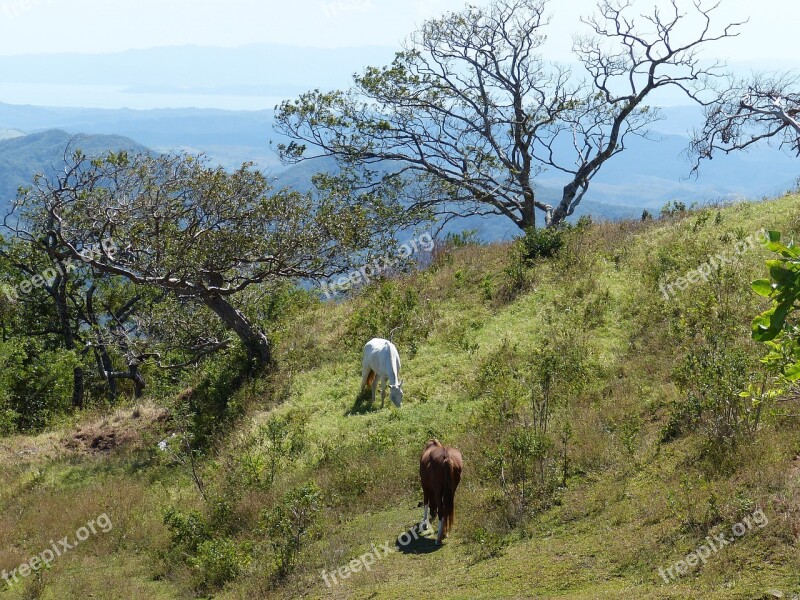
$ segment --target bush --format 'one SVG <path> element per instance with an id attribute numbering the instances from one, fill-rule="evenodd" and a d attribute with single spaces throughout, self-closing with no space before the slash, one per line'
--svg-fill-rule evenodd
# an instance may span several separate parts
<path id="1" fill-rule="evenodd" d="M 192 441 L 192 448 L 202 450 L 208 447 L 214 440 L 219 438 L 222 429 L 244 413 L 244 406 L 236 401 L 236 393 L 247 379 L 249 368 L 247 356 L 242 349 L 238 348 L 229 354 L 219 356 L 218 360 L 206 362 L 197 379 L 197 383 L 179 397 L 179 402 L 176 408 L 176 420 L 184 422 L 189 437 Z"/>
<path id="2" fill-rule="evenodd" d="M 447 248 L 455 249 L 471 245 L 480 245 L 480 241 L 477 229 L 469 229 L 458 233 L 451 232 L 447 234 L 444 239 L 443 245 Z"/>
<path id="3" fill-rule="evenodd" d="M 191 511 L 187 514 L 182 513 L 172 506 L 165 511 L 163 521 L 171 533 L 171 546 L 189 554 L 195 554 L 201 544 L 211 539 L 211 532 L 210 527 L 201 513 L 195 510 Z"/>
<path id="4" fill-rule="evenodd" d="M 726 470 L 734 457 L 732 451 L 742 442 L 753 440 L 760 420 L 761 406 L 745 393 L 763 375 L 756 360 L 756 347 L 742 342 L 746 337 L 746 331 L 741 324 L 750 310 L 747 303 L 742 301 L 741 290 L 744 285 L 740 264 L 717 268 L 711 275 L 706 293 L 700 292 L 682 297 L 681 301 L 667 304 L 671 330 L 682 356 L 672 370 L 672 379 L 682 396 L 673 404 L 668 422 L 661 432 L 661 442 L 667 442 L 695 430 L 703 436 L 702 457 L 707 458 L 716 470 Z"/>
<path id="5" fill-rule="evenodd" d="M 173 559 L 183 561 L 192 568 L 195 573 L 196 584 L 200 589 L 220 588 L 227 582 L 233 580 L 251 563 L 249 544 L 239 544 L 229 537 L 215 537 L 215 526 L 223 526 L 215 522 L 213 527 L 198 510 L 193 510 L 185 514 L 172 507 L 165 511 L 163 522 L 170 531 Z M 220 515 L 216 515 L 215 521 L 220 521 Z M 221 503 L 222 507 L 227 507 L 227 503 Z"/>
<path id="6" fill-rule="evenodd" d="M 73 369 L 81 363 L 76 353 L 60 350 L 50 350 L 43 347 L 39 340 L 29 340 L 25 342 L 13 341 L 0 343 L 0 432 L 10 433 L 14 430 L 27 431 L 38 431 L 48 426 L 53 419 L 72 411 Z"/>
<path id="7" fill-rule="evenodd" d="M 707 332 L 708 336 L 702 343 L 690 348 L 673 374 L 673 379 L 684 395 L 684 400 L 676 405 L 672 416 L 662 439 L 674 438 L 683 431 L 699 428 L 706 437 L 708 452 L 722 456 L 735 445 L 738 439 L 749 431 L 748 424 L 752 416 L 747 402 L 739 394 L 748 387 L 748 374 L 752 364 L 751 357 L 733 343 L 730 337 Z"/>
<path id="8" fill-rule="evenodd" d="M 247 568 L 252 560 L 248 551 L 249 544 L 240 545 L 230 538 L 224 538 L 206 540 L 198 546 L 196 556 L 190 559 L 189 563 L 197 572 L 199 576 L 199 587 L 204 588 L 220 588 L 226 583 L 234 579 Z"/>
<path id="9" fill-rule="evenodd" d="M 319 513 L 322 507 L 322 496 L 318 487 L 312 482 L 289 492 L 284 496 L 282 504 L 262 514 L 262 526 L 269 536 L 269 541 L 274 553 L 275 569 L 275 578 L 280 579 L 286 576 L 293 568 L 298 554 L 305 540 L 313 534 L 318 520 Z"/>
<path id="10" fill-rule="evenodd" d="M 418 292 L 411 288 L 403 288 L 395 282 L 384 280 L 367 289 L 360 299 L 351 319 L 347 336 L 351 342 L 348 347 L 361 347 L 365 340 L 371 337 L 382 337 L 388 339 L 391 335 L 392 330 L 397 329 L 393 338 L 396 343 L 407 343 L 411 355 L 414 355 L 419 340 L 427 338 L 432 328 L 433 318 L 430 301 L 421 301 Z"/>
<path id="11" fill-rule="evenodd" d="M 521 253 L 525 260 L 532 262 L 538 259 L 545 258 L 550 258 L 556 255 L 564 244 L 564 234 L 569 228 L 569 226 L 554 228 L 530 228 L 525 231 L 525 234 L 516 241 L 519 245 L 522 251 Z"/>
<path id="12" fill-rule="evenodd" d="M 246 486 L 267 489 L 272 486 L 279 471 L 285 463 L 300 455 L 306 447 L 306 425 L 308 421 L 308 414 L 295 410 L 281 416 L 273 416 L 265 423 L 259 426 L 255 433 L 246 439 L 236 458 L 236 470 L 228 476 Z"/>
<path id="13" fill-rule="evenodd" d="M 586 349 L 578 333 L 568 324 L 556 324 L 537 350 L 525 353 L 505 340 L 497 350 L 486 358 L 479 368 L 473 387 L 473 397 L 484 400 L 478 415 L 478 430 L 488 443 L 483 444 L 477 471 L 486 483 L 499 484 L 502 493 L 495 508 L 504 516 L 506 528 L 520 525 L 530 512 L 545 509 L 552 503 L 558 486 L 564 482 L 568 469 L 567 453 L 571 430 L 568 419 L 569 400 L 581 392 L 587 378 Z"/>

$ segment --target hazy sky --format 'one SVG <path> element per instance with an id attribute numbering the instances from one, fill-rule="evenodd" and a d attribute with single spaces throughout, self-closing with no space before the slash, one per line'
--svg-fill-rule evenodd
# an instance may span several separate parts
<path id="1" fill-rule="evenodd" d="M 393 46 L 425 18 L 464 6 L 464 0 L 279 0 L 0 0 L 0 54 L 77 52 L 100 53 L 158 46 L 191 44 L 200 45 L 237 46 L 254 43 L 276 43 L 324 47 L 375 45 Z M 787 41 L 796 36 L 796 0 L 721 0 L 720 18 L 751 19 L 741 38 L 719 50 L 721 55 L 732 60 L 782 58 Z M 549 6 L 555 17 L 549 32 L 552 56 L 562 58 L 569 51 L 572 35 L 578 27 L 576 16 L 590 12 L 595 0 L 552 0 Z M 486 0 L 472 0 L 476 4 L 485 4 Z"/>
<path id="2" fill-rule="evenodd" d="M 95 54 L 156 47 L 189 45 L 234 47 L 265 43 L 324 48 L 341 47 L 384 46 L 384 51 L 367 50 L 352 64 L 339 64 L 349 74 L 371 64 L 384 64 L 403 38 L 416 29 L 425 19 L 463 8 L 466 0 L 35 0 L 0 0 L 0 56 L 78 52 Z M 232 95 L 185 93 L 171 96 L 162 91 L 151 94 L 128 90 L 123 86 L 99 89 L 61 80 L 54 86 L 42 82 L 31 84 L 15 79 L 11 73 L 0 72 L 0 101 L 12 104 L 79 106 L 105 108 L 208 107 L 240 110 L 272 107 L 284 97 L 263 97 L 257 94 L 239 93 Z M 800 56 L 795 52 L 788 56 L 783 49 L 796 34 L 795 5 L 788 0 L 723 0 L 712 22 L 717 25 L 750 18 L 739 38 L 710 45 L 706 57 L 723 59 L 742 74 L 752 69 L 774 70 L 800 68 Z M 546 30 L 549 40 L 542 52 L 547 59 L 565 61 L 575 58 L 570 53 L 574 34 L 589 31 L 578 19 L 593 12 L 597 0 L 549 0 L 548 11 L 553 21 Z M 663 4 L 670 0 L 635 0 L 638 9 L 651 11 L 655 2 Z M 684 96 L 654 98 L 660 104 L 686 103 Z M 309 75 L 308 87 L 319 83 L 313 78 L 314 64 L 297 75 Z M 346 77 L 333 86 L 346 86 L 350 79 Z M 486 5 L 490 0 L 470 0 L 473 4 Z M 677 0 L 684 7 L 691 6 L 691 0 Z M 760 61 L 754 64 L 736 64 L 745 61 Z"/>

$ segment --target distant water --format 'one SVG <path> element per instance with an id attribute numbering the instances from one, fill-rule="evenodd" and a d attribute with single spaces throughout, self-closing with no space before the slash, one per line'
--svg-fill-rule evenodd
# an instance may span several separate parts
<path id="1" fill-rule="evenodd" d="M 0 83 L 0 101 L 6 104 L 113 109 L 125 108 L 136 109 L 177 108 L 213 108 L 227 110 L 260 110 L 271 109 L 288 97 L 260 95 L 210 93 L 206 94 L 170 92 L 132 92 L 126 86 L 104 85 L 63 85 Z"/>

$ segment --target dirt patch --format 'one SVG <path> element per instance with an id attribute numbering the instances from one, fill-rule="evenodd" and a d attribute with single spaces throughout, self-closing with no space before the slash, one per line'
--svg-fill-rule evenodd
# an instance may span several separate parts
<path id="1" fill-rule="evenodd" d="M 162 433 L 168 430 L 171 415 L 168 410 L 151 406 L 137 406 L 133 408 L 121 409 L 113 414 L 78 427 L 63 441 L 65 447 L 74 451 L 90 453 L 109 453 L 119 448 L 132 449 L 140 448 L 144 445 L 146 432 L 157 432 Z"/>
<path id="2" fill-rule="evenodd" d="M 65 444 L 72 449 L 82 449 L 90 451 L 104 452 L 108 452 L 122 445 L 127 445 L 132 446 L 141 439 L 135 432 L 125 431 L 119 431 L 115 428 L 111 428 L 107 430 L 89 430 L 79 429 Z"/>

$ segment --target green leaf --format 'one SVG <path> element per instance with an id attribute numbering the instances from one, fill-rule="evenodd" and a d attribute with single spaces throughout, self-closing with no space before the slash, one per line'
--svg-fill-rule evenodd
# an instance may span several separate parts
<path id="1" fill-rule="evenodd" d="M 786 285 L 796 285 L 797 283 L 798 275 L 794 272 L 781 266 L 774 265 L 769 268 L 770 275 L 775 282 Z"/>
<path id="2" fill-rule="evenodd" d="M 778 242 L 767 242 L 764 247 L 769 250 L 773 252 L 781 254 L 788 257 L 791 257 L 795 255 L 790 249 L 783 244 Z"/>
<path id="3" fill-rule="evenodd" d="M 765 297 L 770 297 L 773 293 L 777 287 L 768 279 L 760 279 L 752 282 L 751 285 L 752 289 L 758 294 Z"/>
<path id="4" fill-rule="evenodd" d="M 786 317 L 792 308 L 797 294 L 791 294 L 776 305 L 770 318 L 771 328 L 782 329 L 786 319 Z"/>
<path id="5" fill-rule="evenodd" d="M 775 309 L 770 309 L 753 319 L 752 324 L 752 338 L 756 341 L 765 342 L 773 339 L 780 333 L 780 329 L 773 328 L 771 318 Z"/>
<path id="6" fill-rule="evenodd" d="M 800 377 L 800 361 L 789 365 L 785 368 L 783 373 L 785 377 L 788 381 L 797 381 Z"/>

